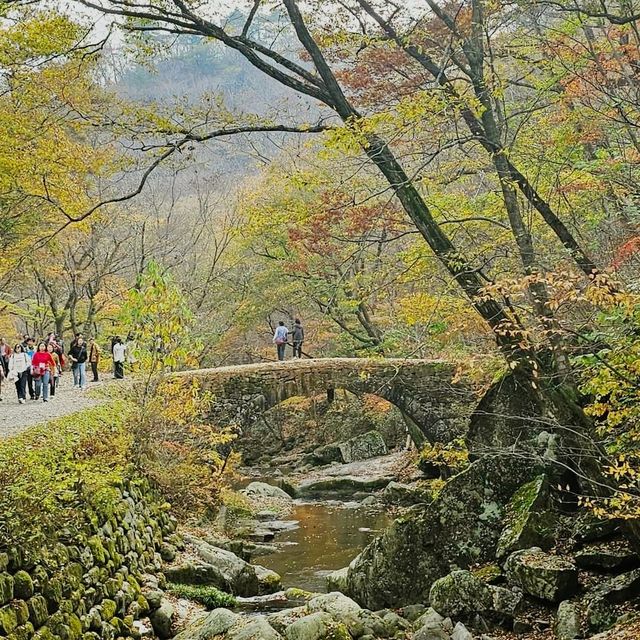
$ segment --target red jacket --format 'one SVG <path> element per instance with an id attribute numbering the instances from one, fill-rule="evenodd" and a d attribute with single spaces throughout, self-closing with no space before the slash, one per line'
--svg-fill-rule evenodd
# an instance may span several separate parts
<path id="1" fill-rule="evenodd" d="M 54 370 L 56 366 L 54 361 L 50 353 L 46 352 L 35 352 L 32 357 L 32 367 L 39 371 L 41 375 L 45 375 L 44 374 L 48 368 L 50 372 Z"/>

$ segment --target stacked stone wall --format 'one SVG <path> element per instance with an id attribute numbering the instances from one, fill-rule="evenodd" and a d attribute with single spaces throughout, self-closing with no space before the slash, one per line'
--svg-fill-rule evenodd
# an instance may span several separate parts
<path id="1" fill-rule="evenodd" d="M 46 548 L 36 549 L 28 545 L 0 550 L 0 636 L 15 640 L 109 640 L 141 636 L 135 621 L 149 613 L 149 606 L 142 592 L 143 576 L 161 569 L 160 551 L 164 537 L 175 531 L 175 521 L 166 510 L 168 506 L 156 497 L 144 481 L 127 480 L 118 490 L 111 516 L 100 517 L 87 504 L 86 524 L 82 531 L 72 533 L 60 530 L 57 541 Z"/>
<path id="2" fill-rule="evenodd" d="M 178 375 L 197 379 L 203 387 L 215 396 L 214 417 L 227 417 L 240 423 L 251 422 L 262 412 L 291 397 L 319 395 L 332 389 L 344 389 L 357 395 L 368 394 L 377 395 L 395 405 L 422 430 L 427 439 L 433 441 L 447 441 L 463 433 L 475 404 L 470 387 L 456 380 L 456 368 L 452 363 L 436 360 L 404 359 L 326 358 L 225 367 L 185 372 Z"/>

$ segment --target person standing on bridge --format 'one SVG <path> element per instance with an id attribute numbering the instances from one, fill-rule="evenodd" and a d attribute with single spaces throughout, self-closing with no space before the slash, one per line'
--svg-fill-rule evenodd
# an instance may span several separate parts
<path id="1" fill-rule="evenodd" d="M 293 358 L 302 358 L 302 347 L 304 340 L 304 329 L 301 323 L 300 319 L 296 318 L 294 322 L 294 326 L 292 331 L 293 335 Z"/>
<path id="2" fill-rule="evenodd" d="M 288 340 L 288 330 L 285 325 L 284 321 L 280 321 L 279 324 L 274 333 L 273 341 L 277 348 L 277 357 L 279 361 L 284 361 L 285 357 L 285 351 Z"/>

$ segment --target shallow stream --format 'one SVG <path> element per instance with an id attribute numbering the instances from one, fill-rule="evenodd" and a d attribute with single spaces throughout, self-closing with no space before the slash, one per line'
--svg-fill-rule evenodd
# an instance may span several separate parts
<path id="1" fill-rule="evenodd" d="M 285 519 L 299 521 L 299 527 L 277 533 L 274 543 L 280 550 L 276 553 L 255 558 L 254 562 L 280 573 L 284 588 L 295 587 L 306 590 L 324 592 L 326 588 L 324 577 L 329 573 L 345 566 L 379 533 L 390 523 L 390 517 L 380 510 L 356 506 L 351 503 L 344 503 L 327 501 L 295 504 L 292 513 Z"/>

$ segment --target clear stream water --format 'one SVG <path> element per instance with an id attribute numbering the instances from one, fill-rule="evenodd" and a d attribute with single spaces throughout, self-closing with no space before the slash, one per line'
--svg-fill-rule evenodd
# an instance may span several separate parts
<path id="1" fill-rule="evenodd" d="M 326 588 L 324 577 L 329 573 L 345 566 L 379 533 L 390 523 L 389 515 L 381 511 L 363 507 L 354 508 L 345 503 L 323 502 L 295 504 L 291 514 L 286 516 L 286 520 L 299 520 L 299 528 L 283 531 L 276 534 L 274 544 L 279 547 L 279 552 L 269 555 L 257 557 L 252 561 L 275 571 L 281 575 L 284 588 L 295 587 L 307 590 L 324 592 Z"/>

